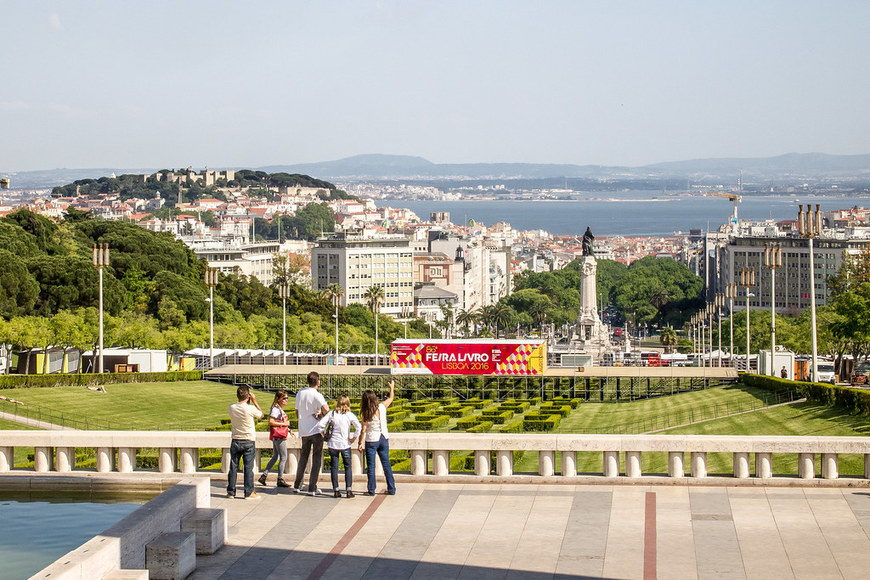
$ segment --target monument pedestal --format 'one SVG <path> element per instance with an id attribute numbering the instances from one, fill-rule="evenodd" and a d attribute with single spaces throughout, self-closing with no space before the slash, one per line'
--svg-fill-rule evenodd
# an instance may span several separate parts
<path id="1" fill-rule="evenodd" d="M 602 322 L 598 314 L 596 290 L 597 286 L 597 264 L 595 258 L 590 255 L 586 255 L 581 258 L 581 303 L 578 317 L 574 326 L 574 337 L 571 343 L 581 347 L 599 361 L 603 359 L 605 354 L 610 352 L 612 347 L 610 340 L 608 326 Z"/>

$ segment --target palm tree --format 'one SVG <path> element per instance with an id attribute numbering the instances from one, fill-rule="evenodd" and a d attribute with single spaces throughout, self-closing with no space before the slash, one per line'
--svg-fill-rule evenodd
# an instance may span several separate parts
<path id="1" fill-rule="evenodd" d="M 343 288 L 337 283 L 330 283 L 323 292 L 324 297 L 334 305 L 335 309 L 335 338 L 336 360 L 338 357 L 338 348 L 339 344 L 338 335 L 338 310 L 341 298 L 344 294 Z"/>
<path id="2" fill-rule="evenodd" d="M 499 328 L 506 328 L 511 323 L 512 315 L 509 307 L 500 303 L 485 308 L 488 312 L 490 321 L 495 327 L 495 334 L 497 339 L 499 336 Z"/>
<path id="3" fill-rule="evenodd" d="M 365 292 L 364 296 L 373 315 L 375 323 L 375 354 L 378 358 L 379 342 L 378 314 L 380 306 L 384 300 L 384 291 L 381 285 L 370 286 Z"/>
<path id="4" fill-rule="evenodd" d="M 450 330 L 454 323 L 455 315 L 452 304 L 450 303 L 444 303 L 440 305 L 440 309 L 443 317 L 445 332 L 446 336 L 450 336 Z"/>
<path id="5" fill-rule="evenodd" d="M 670 302 L 670 297 L 667 291 L 664 287 L 657 287 L 652 292 L 649 299 L 649 303 L 657 309 L 657 314 L 661 315 L 662 308 Z"/>
<path id="6" fill-rule="evenodd" d="M 671 327 L 663 327 L 660 333 L 660 342 L 665 348 L 667 353 L 672 353 L 674 348 L 678 342 L 678 337 L 676 331 Z"/>
<path id="7" fill-rule="evenodd" d="M 460 309 L 456 315 L 455 320 L 456 324 L 463 326 L 465 330 L 465 334 L 468 335 L 469 333 L 470 326 L 477 323 L 480 319 L 481 315 L 481 311 L 476 308 L 467 310 L 465 309 Z"/>

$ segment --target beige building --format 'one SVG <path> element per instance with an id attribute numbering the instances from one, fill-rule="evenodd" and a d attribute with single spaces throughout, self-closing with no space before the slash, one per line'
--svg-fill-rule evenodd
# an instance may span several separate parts
<path id="1" fill-rule="evenodd" d="M 346 233 L 337 233 L 318 240 L 311 252 L 312 286 L 315 291 L 323 291 L 332 283 L 340 284 L 344 291 L 341 301 L 342 307 L 354 303 L 366 304 L 365 292 L 372 286 L 382 286 L 384 295 L 381 312 L 398 318 L 414 310 L 414 261 L 408 238 L 401 236 L 385 236 L 377 237 Z"/>

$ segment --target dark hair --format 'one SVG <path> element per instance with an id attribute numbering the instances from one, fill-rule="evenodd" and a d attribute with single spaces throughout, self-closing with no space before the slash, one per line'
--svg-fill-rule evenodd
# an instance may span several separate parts
<path id="1" fill-rule="evenodd" d="M 378 409 L 378 400 L 374 391 L 370 390 L 366 390 L 362 393 L 361 404 L 361 418 L 363 422 L 368 422 L 372 420 L 377 413 Z"/>
<path id="2" fill-rule="evenodd" d="M 307 382 L 309 387 L 316 387 L 319 382 L 319 373 L 315 371 L 311 371 L 307 376 Z"/>
<path id="3" fill-rule="evenodd" d="M 243 401 L 249 398 L 250 392 L 249 386 L 242 385 L 237 388 L 237 397 L 239 401 Z"/>

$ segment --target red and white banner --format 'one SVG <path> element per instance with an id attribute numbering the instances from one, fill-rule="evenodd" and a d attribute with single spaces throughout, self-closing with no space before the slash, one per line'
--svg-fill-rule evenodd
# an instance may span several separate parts
<path id="1" fill-rule="evenodd" d="M 539 375 L 543 373 L 546 359 L 545 343 L 538 341 L 492 341 L 488 340 L 474 341 L 433 340 L 429 341 L 397 340 L 391 344 L 391 373 L 396 374 L 449 374 L 460 375 L 465 374 L 488 375 L 525 376 Z"/>

